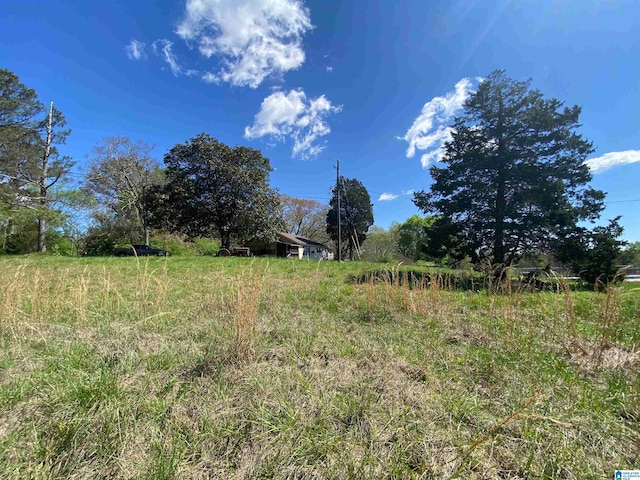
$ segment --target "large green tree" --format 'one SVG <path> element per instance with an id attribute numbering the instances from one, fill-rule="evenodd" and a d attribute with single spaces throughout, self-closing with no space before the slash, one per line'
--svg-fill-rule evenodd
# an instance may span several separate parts
<path id="1" fill-rule="evenodd" d="M 35 90 L 26 87 L 13 72 L 5 69 L 0 69 L 0 160 L 5 161 L 11 148 L 19 144 L 23 137 L 27 137 L 33 131 L 34 123 L 34 118 L 39 117 L 43 111 L 44 105 L 39 101 Z"/>
<path id="2" fill-rule="evenodd" d="M 35 90 L 29 88 L 21 83 L 17 75 L 5 69 L 0 69 L 0 204 L 2 208 L 3 221 L 8 231 L 13 231 L 15 222 L 14 217 L 22 207 L 19 192 L 24 186 L 24 181 L 21 181 L 18 167 L 20 159 L 32 154 L 31 141 L 37 128 L 33 120 L 42 113 L 44 106 L 38 99 Z"/>
<path id="3" fill-rule="evenodd" d="M 477 261 L 484 259 L 492 265 L 495 272 L 500 272 L 524 253 L 555 248 L 559 238 L 574 230 L 578 221 L 596 219 L 603 206 L 604 193 L 588 187 L 592 175 L 584 162 L 593 151 L 592 144 L 578 134 L 580 106 L 565 107 L 558 99 L 545 99 L 541 92 L 530 87 L 530 80 L 522 82 L 508 78 L 503 71 L 495 71 L 486 78 L 464 104 L 464 111 L 453 123 L 452 139 L 446 144 L 441 166 L 432 166 L 430 172 L 434 181 L 429 192 L 422 191 L 415 194 L 414 202 L 422 211 L 448 219 L 460 236 L 467 254 Z"/>
<path id="4" fill-rule="evenodd" d="M 95 147 L 90 171 L 86 175 L 85 188 L 96 200 L 99 207 L 93 214 L 99 225 L 103 226 L 134 243 L 141 241 L 149 244 L 150 216 L 145 200 L 147 194 L 153 187 L 164 184 L 163 173 L 159 165 L 151 156 L 152 147 L 142 141 L 133 141 L 126 137 L 108 137 Z"/>
<path id="5" fill-rule="evenodd" d="M 5 204 L 5 211 L 18 212 L 27 208 L 34 213 L 38 224 L 37 247 L 39 252 L 46 252 L 46 242 L 47 222 L 58 214 L 52 206 L 56 201 L 55 194 L 63 179 L 73 165 L 72 159 L 60 155 L 56 146 L 64 143 L 70 132 L 63 129 L 66 123 L 63 114 L 51 104 L 46 108 L 38 99 L 35 91 L 23 85 L 15 74 L 5 69 L 0 69 L 0 201 Z M 9 225 L 13 220 L 10 216 L 3 220 Z"/>
<path id="6" fill-rule="evenodd" d="M 341 176 L 338 181 L 338 185 L 332 189 L 332 197 L 330 201 L 330 208 L 327 214 L 326 225 L 327 233 L 337 246 L 338 240 L 338 194 L 340 198 L 340 215 L 341 223 L 340 227 L 341 249 L 340 256 L 347 253 L 350 259 L 354 259 L 354 253 L 359 252 L 361 244 L 365 241 L 367 232 L 374 222 L 372 206 L 369 193 L 362 183 L 356 179 L 351 179 Z"/>
<path id="7" fill-rule="evenodd" d="M 157 207 L 153 211 L 153 221 L 158 225 L 193 238 L 200 236 L 219 236 L 223 248 L 229 248 L 232 241 L 243 242 L 252 239 L 272 239 L 282 228 L 282 221 L 279 212 L 279 197 L 276 191 L 269 186 L 269 176 L 272 169 L 268 160 L 257 150 L 241 146 L 232 148 L 203 133 L 182 144 L 175 145 L 164 157 L 166 169 L 166 185 L 163 190 L 156 189 L 149 194 L 149 202 Z"/>

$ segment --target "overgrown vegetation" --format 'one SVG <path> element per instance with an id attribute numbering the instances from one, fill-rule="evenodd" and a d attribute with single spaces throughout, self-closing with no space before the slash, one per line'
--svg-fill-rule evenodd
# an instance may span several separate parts
<path id="1" fill-rule="evenodd" d="M 62 114 L 51 106 L 45 111 L 34 90 L 22 84 L 14 73 L 0 68 L 0 254 L 51 253 L 59 255 L 110 256 L 118 245 L 149 243 L 153 236 L 161 236 L 171 253 L 192 252 L 209 254 L 209 248 L 201 249 L 197 242 L 218 243 L 226 249 L 251 242 L 272 243 L 283 229 L 335 248 L 336 257 L 381 262 L 434 262 L 456 268 L 469 266 L 501 276 L 519 260 L 545 257 L 560 259 L 591 285 L 604 285 L 616 276 L 620 262 L 637 259 L 636 245 L 622 252 L 621 228 L 616 217 L 607 227 L 583 228 L 580 221 L 595 221 L 603 208 L 604 193 L 588 186 L 592 176 L 586 161 L 595 148 L 578 133 L 580 106 L 566 107 L 557 99 L 547 99 L 527 81 L 512 80 L 501 70 L 493 71 L 464 102 L 464 111 L 451 126 L 451 139 L 445 143 L 440 165 L 429 168 L 434 181 L 429 191 L 414 192 L 414 202 L 428 217 L 415 215 L 400 223 L 392 223 L 387 231 L 374 226 L 371 197 L 359 179 L 338 177 L 328 206 L 311 199 L 289 197 L 270 186 L 271 161 L 259 151 L 243 146 L 230 147 L 204 132 L 170 149 L 164 156 L 164 169 L 152 156 L 152 146 L 126 137 L 106 137 L 93 150 L 91 167 L 75 189 L 62 188 L 72 174 L 73 160 L 59 156 L 56 147 L 68 137 Z"/>
<path id="2" fill-rule="evenodd" d="M 559 291 L 530 293 L 516 289 L 494 294 L 485 289 L 455 290 L 446 271 L 407 269 L 389 265 L 386 278 L 376 264 L 179 257 L 166 259 L 2 257 L 0 263 L 0 388 L 0 478 L 42 478 L 566 478 L 597 479 L 610 477 L 614 469 L 636 468 L 640 461 L 639 290 L 631 284 L 610 287 L 604 292 L 573 291 L 565 282 Z"/>

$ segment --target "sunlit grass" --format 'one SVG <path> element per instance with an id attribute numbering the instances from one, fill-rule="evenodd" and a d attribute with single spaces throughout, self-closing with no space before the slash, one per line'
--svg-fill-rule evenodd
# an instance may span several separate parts
<path id="1" fill-rule="evenodd" d="M 36 257 L 0 258 L 0 444 L 0 478 L 609 478 L 615 469 L 636 468 L 640 461 L 640 354 L 640 290 L 626 286 L 601 293 L 571 291 L 527 293 L 514 288 L 510 294 L 493 294 L 481 288 L 458 289 L 450 273 L 423 266 L 421 278 L 412 278 L 410 269 L 389 265 L 386 271 L 373 264 L 203 257 L 75 259 Z"/>

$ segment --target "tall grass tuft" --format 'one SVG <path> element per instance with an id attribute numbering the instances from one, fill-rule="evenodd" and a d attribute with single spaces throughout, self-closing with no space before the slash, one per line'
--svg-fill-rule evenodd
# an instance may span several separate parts
<path id="1" fill-rule="evenodd" d="M 599 345 L 595 353 L 595 362 L 598 366 L 602 359 L 602 355 L 604 351 L 611 346 L 612 333 L 616 330 L 620 321 L 620 292 L 622 288 L 614 284 L 615 278 L 604 287 L 605 297 L 601 300 L 598 311 L 598 314 L 602 330 L 602 333 Z M 596 290 L 599 290 L 598 282 L 596 282 Z"/>
<path id="2" fill-rule="evenodd" d="M 237 362 L 242 363 L 248 362 L 254 357 L 254 344 L 259 318 L 259 307 L 264 281 L 262 273 L 251 272 L 235 284 L 236 306 L 234 320 L 235 334 L 232 349 L 233 356 Z"/>
<path id="3" fill-rule="evenodd" d="M 575 340 L 577 337 L 577 329 L 576 318 L 572 293 L 570 286 L 566 279 L 561 277 L 557 279 L 560 290 L 562 292 L 564 301 L 565 309 L 565 318 L 569 324 L 569 328 L 571 337 Z"/>

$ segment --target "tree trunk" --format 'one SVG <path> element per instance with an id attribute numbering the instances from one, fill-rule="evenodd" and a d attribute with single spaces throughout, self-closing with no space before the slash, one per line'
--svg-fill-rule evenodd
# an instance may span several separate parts
<path id="1" fill-rule="evenodd" d="M 47 131 L 47 135 L 45 143 L 45 149 L 42 162 L 42 168 L 39 181 L 40 193 L 40 200 L 41 212 L 38 221 L 38 253 L 46 253 L 46 220 L 43 216 L 48 207 L 48 202 L 47 198 L 48 188 L 46 184 L 48 173 L 49 160 L 51 149 L 53 127 L 52 126 L 53 103 L 51 101 L 48 119 Z"/>
<path id="2" fill-rule="evenodd" d="M 496 204 L 494 223 L 495 221 L 495 228 L 493 252 L 493 262 L 497 265 L 503 265 L 505 256 L 504 245 L 504 228 L 505 202 L 505 182 L 499 179 L 497 187 Z"/>
<path id="3" fill-rule="evenodd" d="M 46 241 L 45 243 L 46 235 L 46 220 L 43 218 L 38 218 L 38 253 L 46 253 Z"/>
<path id="4" fill-rule="evenodd" d="M 9 236 L 12 234 L 13 224 L 12 220 L 8 219 L 6 227 L 3 230 L 3 240 L 2 249 L 5 253 L 6 251 Z"/>
<path id="5" fill-rule="evenodd" d="M 506 209 L 506 184 L 505 163 L 503 160 L 505 146 L 503 136 L 504 131 L 502 118 L 503 112 L 503 99 L 499 92 L 498 97 L 500 106 L 500 110 L 497 135 L 498 139 L 497 151 L 498 155 L 497 160 L 498 173 L 497 171 L 496 199 L 494 223 L 495 230 L 494 235 L 493 258 L 493 275 L 496 280 L 504 281 L 506 277 L 506 271 L 504 263 L 505 259 L 504 234 L 504 221 Z"/>

